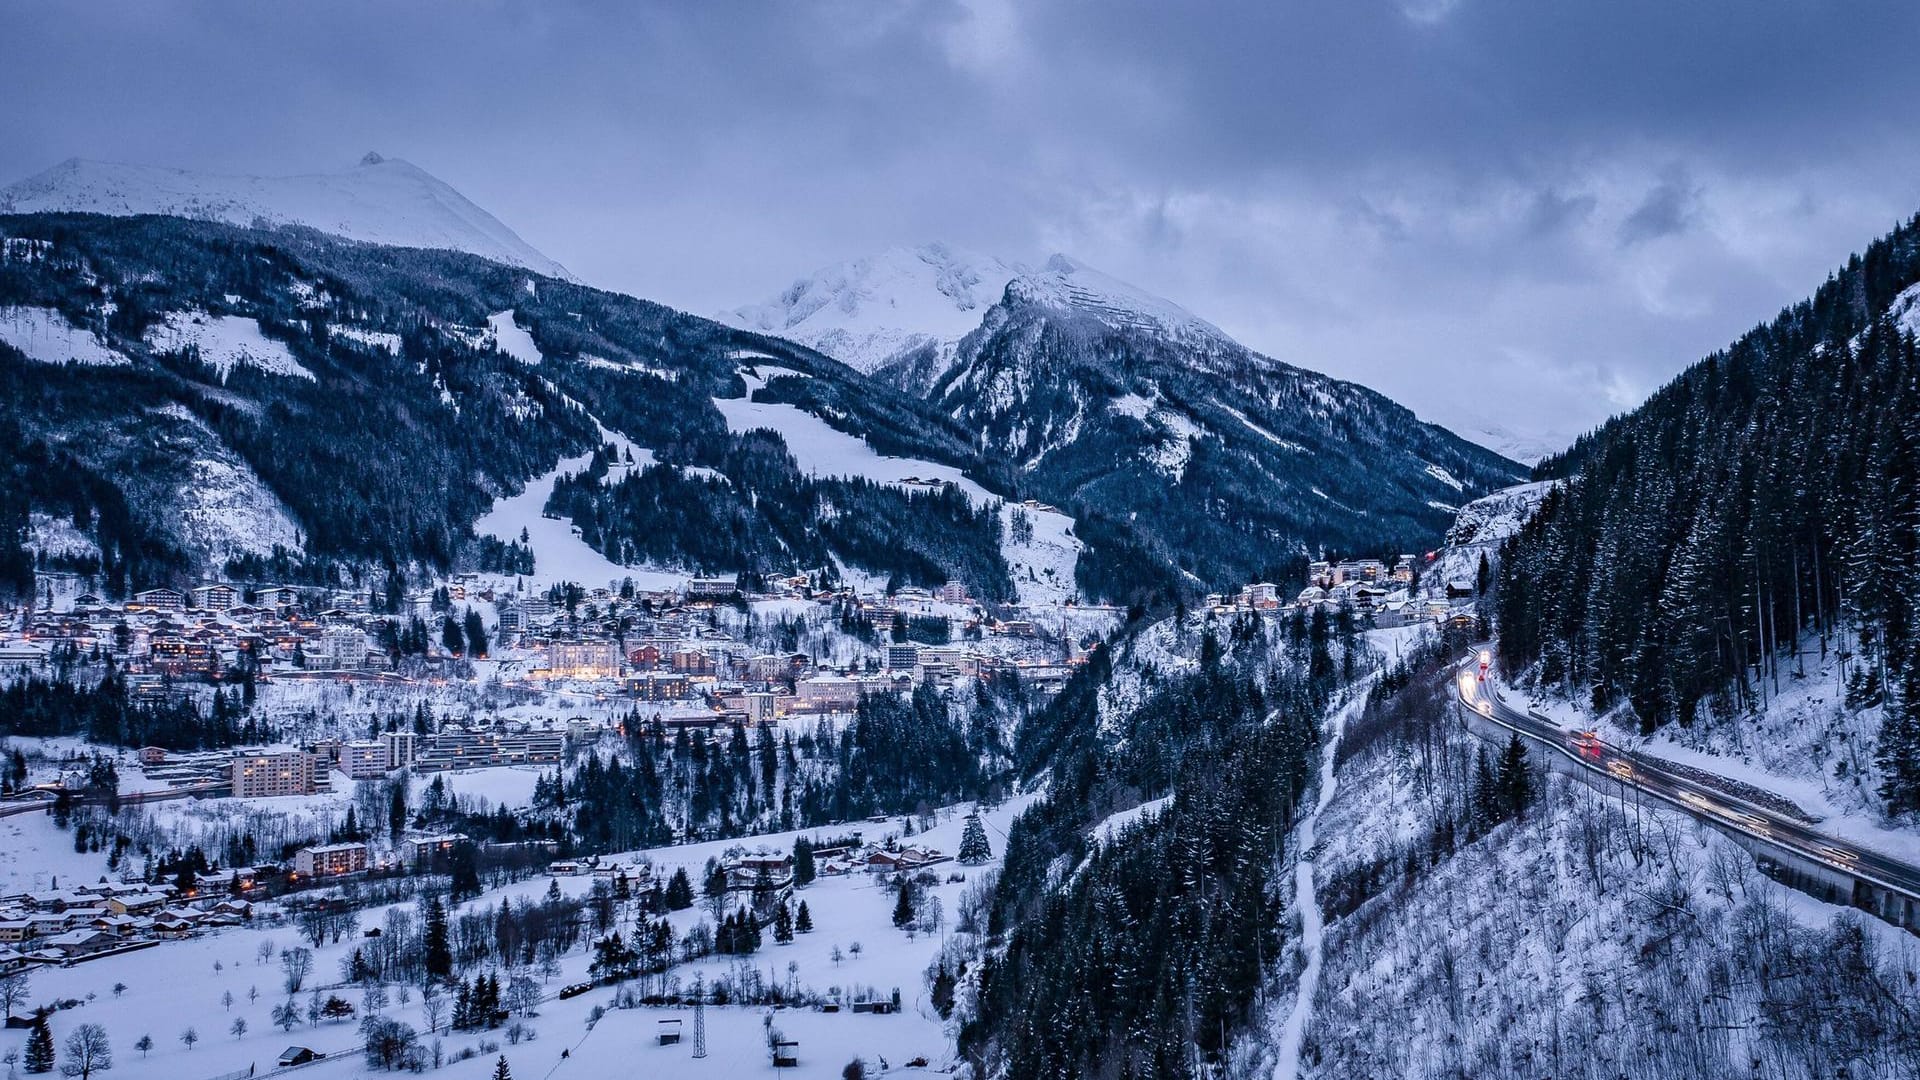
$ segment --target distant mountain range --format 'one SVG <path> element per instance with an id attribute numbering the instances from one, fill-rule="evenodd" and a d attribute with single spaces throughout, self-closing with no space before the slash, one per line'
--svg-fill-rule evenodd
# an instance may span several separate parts
<path id="1" fill-rule="evenodd" d="M 0 191 L 0 375 L 12 380 L 14 444 L 0 464 L 0 514 L 28 561 L 99 565 L 128 584 L 219 569 L 331 576 L 369 565 L 523 565 L 527 555 L 480 542 L 472 527 L 494 501 L 614 433 L 648 452 L 634 469 L 599 458 L 547 506 L 615 562 L 750 573 L 816 567 L 825 559 L 908 581 L 955 573 L 988 597 L 1045 587 L 1131 603 L 1289 574 L 1320 551 L 1392 554 L 1435 546 L 1457 506 L 1524 473 L 1519 465 L 1418 419 L 1380 394 L 1253 353 L 1198 315 L 1061 255 L 1032 268 L 935 245 L 846 264 L 797 284 L 770 304 L 728 313 L 729 327 L 583 285 L 451 188 L 409 164 L 371 156 L 346 174 L 267 180 L 73 161 Z M 849 456 L 844 435 L 921 477 L 957 470 L 975 483 L 966 503 L 899 499 L 889 486 L 833 486 Z M 1024 581 L 1040 555 L 1000 543 L 986 498 L 1035 499 L 1065 512 L 1037 524 L 1067 560 L 1049 583 Z M 43 488 L 51 474 L 76 478 L 72 499 Z M 901 470 L 862 464 L 869 479 Z M 856 532 L 853 516 L 885 524 Z"/>
<path id="2" fill-rule="evenodd" d="M 911 395 L 923 397 L 973 435 L 980 453 L 1014 467 L 1041 496 L 1123 516 L 1185 573 L 1210 582 L 1280 569 L 1323 548 L 1370 551 L 1431 545 L 1462 501 L 1523 476 L 1520 464 L 1428 423 L 1377 393 L 1257 354 L 1185 308 L 1059 254 L 1034 268 L 933 243 L 829 267 L 796 283 L 771 302 L 723 313 L 736 325 L 805 342 Z"/>
<path id="3" fill-rule="evenodd" d="M 118 216 L 158 214 L 239 225 L 300 225 L 354 240 L 405 247 L 462 251 L 557 278 L 571 279 L 566 269 L 525 242 L 515 232 L 442 181 L 406 161 L 369 153 L 353 168 L 337 173 L 284 177 L 226 176 L 149 166 L 72 159 L 0 190 L 0 213 L 85 212 Z"/>

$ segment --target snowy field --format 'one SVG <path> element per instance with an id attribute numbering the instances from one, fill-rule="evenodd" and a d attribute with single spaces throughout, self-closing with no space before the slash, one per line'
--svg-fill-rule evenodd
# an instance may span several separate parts
<path id="1" fill-rule="evenodd" d="M 266 1072 L 288 1044 L 327 1051 L 329 1060 L 302 1070 L 312 1078 L 368 1075 L 354 1024 L 300 1024 L 288 1034 L 273 1027 L 269 1011 L 285 999 L 278 962 L 260 960 L 262 942 L 283 948 L 300 943 L 292 925 L 235 928 L 70 967 L 35 970 L 30 1001 L 73 999 L 83 1004 L 53 1014 L 56 1043 L 83 1021 L 104 1025 L 113 1043 L 115 1077 L 208 1077 L 250 1068 Z M 926 999 L 924 973 L 948 935 L 961 892 L 996 865 L 1011 820 L 1033 800 L 1024 796 L 983 814 L 996 859 L 985 867 L 938 866 L 943 883 L 930 889 L 948 916 L 941 932 L 910 937 L 890 924 L 895 894 L 865 873 L 819 880 L 798 895 L 807 902 L 816 929 L 786 945 L 775 944 L 769 931 L 762 949 L 748 957 L 716 957 L 672 969 L 680 986 L 757 969 L 765 979 L 830 996 L 902 995 L 903 1013 L 890 1016 L 780 1009 L 773 1025 L 800 1043 L 798 1077 L 837 1077 L 850 1058 L 862 1055 L 873 1069 L 923 1056 L 937 1068 L 951 1063 L 951 1038 Z M 633 1073 L 661 1077 L 729 1077 L 770 1070 L 763 1047 L 764 1007 L 714 1007 L 707 1010 L 709 1057 L 692 1060 L 690 1009 L 611 1009 L 612 987 L 567 1000 L 549 1000 L 531 1021 L 537 1040 L 508 1046 L 500 1032 L 441 1035 L 443 1054 L 451 1059 L 485 1041 L 501 1043 L 517 1076 L 599 1078 Z M 13 823 L 0 820 L 0 835 L 9 839 L 0 861 L 12 868 L 29 861 L 47 873 L 80 871 L 56 841 L 66 837 L 36 814 L 37 828 L 12 831 Z M 684 866 L 697 881 L 707 859 L 733 848 L 790 850 L 797 831 L 755 838 L 655 849 L 620 858 L 650 860 L 662 876 Z M 339 986 L 340 963 L 358 939 L 316 949 L 314 973 L 299 996 L 301 1005 L 315 985 L 361 1005 L 361 992 Z M 941 812 L 939 824 L 908 841 L 953 853 L 959 846 L 964 807 Z M 508 897 L 538 899 L 550 882 L 541 876 L 488 894 L 470 903 L 489 907 Z M 396 984 L 383 1013 L 425 1029 L 416 986 L 403 1002 Z M 444 1074 L 459 1080 L 486 1080 L 495 1064 L 492 1052 L 446 1065 Z M 587 979 L 588 951 L 580 949 L 566 957 L 545 992 Z M 658 1020 L 681 1017 L 688 1041 L 677 1047 L 654 1046 Z M 679 934 L 708 918 L 704 903 L 670 916 Z M 863 824 L 809 831 L 824 836 L 860 827 L 871 841 L 898 825 Z M 566 894 L 584 895 L 590 879 L 558 878 Z M 24 1031 L 0 1033 L 0 1052 L 19 1049 Z M 589 1032 L 586 1016 L 596 1006 L 610 1007 L 605 1018 Z M 362 927 L 382 925 L 383 909 L 362 913 Z M 468 789 L 461 774 L 453 774 L 457 789 L 507 795 L 500 788 Z M 145 1056 L 133 1048 L 142 1035 L 151 1035 L 155 1045 Z M 201 1037 L 191 1049 L 179 1037 L 189 1026 Z M 965 875 L 966 883 L 944 883 L 952 871 Z M 247 1021 L 244 1035 L 232 1033 L 236 1018 Z"/>

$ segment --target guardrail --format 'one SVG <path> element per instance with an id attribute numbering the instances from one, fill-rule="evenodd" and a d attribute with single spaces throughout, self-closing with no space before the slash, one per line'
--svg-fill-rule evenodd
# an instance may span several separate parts
<path id="1" fill-rule="evenodd" d="M 1500 718 L 1496 709 L 1483 712 L 1468 702 L 1464 693 L 1456 690 L 1457 698 L 1463 710 L 1508 730 L 1537 744 L 1550 748 L 1588 773 L 1632 788 L 1636 791 L 1664 802 L 1718 828 L 1734 831 L 1758 843 L 1798 859 L 1815 860 L 1814 856 L 1739 822 L 1704 813 L 1680 799 L 1621 778 L 1582 758 L 1560 742 L 1546 739 Z M 1920 891 L 1894 884 L 1861 869 L 1835 866 L 1822 862 L 1833 871 L 1860 881 L 1869 883 L 1920 903 Z M 1530 708 L 1525 711 L 1530 718 L 1552 725 L 1553 721 Z M 1628 753 L 1630 760 L 1639 761 Z"/>

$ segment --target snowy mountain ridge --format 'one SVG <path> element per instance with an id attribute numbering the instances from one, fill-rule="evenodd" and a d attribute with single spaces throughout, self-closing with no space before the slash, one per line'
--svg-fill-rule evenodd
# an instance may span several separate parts
<path id="1" fill-rule="evenodd" d="M 559 278 L 572 279 L 566 269 L 525 242 L 514 231 L 441 180 L 408 162 L 371 153 L 345 172 L 283 177 L 229 176 L 152 166 L 73 159 L 0 189 L 0 213 L 79 212 L 124 216 L 155 214 L 249 226 L 261 223 L 305 226 L 353 240 L 415 248 L 458 250 Z"/>
<path id="2" fill-rule="evenodd" d="M 977 326 L 984 311 L 1000 300 L 1010 280 L 1024 271 L 1020 265 L 935 242 L 916 247 L 894 247 L 873 256 L 833 264 L 797 281 L 769 301 L 720 312 L 720 321 L 748 330 L 784 337 L 827 354 L 867 374 L 925 346 L 949 346 Z"/>

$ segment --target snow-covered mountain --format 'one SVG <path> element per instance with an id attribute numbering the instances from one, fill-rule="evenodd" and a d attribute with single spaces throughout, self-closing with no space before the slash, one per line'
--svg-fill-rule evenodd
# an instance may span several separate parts
<path id="1" fill-rule="evenodd" d="M 0 213 L 83 212 L 117 215 L 159 214 L 247 226 L 259 223 L 301 225 L 355 240 L 406 247 L 457 250 L 564 279 L 572 277 L 563 267 L 531 246 L 508 227 L 447 184 L 408 162 L 371 153 L 344 172 L 286 177 L 227 176 L 150 166 L 71 159 L 0 190 Z"/>
<path id="2" fill-rule="evenodd" d="M 985 310 L 1000 300 L 1009 282 L 1024 268 L 994 257 L 932 243 L 915 248 L 895 247 L 877 255 L 835 264 L 797 281 L 771 300 L 719 313 L 721 321 L 753 331 L 775 335 L 810 346 L 863 372 L 874 372 L 926 348 L 946 352 L 979 323 Z"/>
<path id="3" fill-rule="evenodd" d="M 1016 277 L 925 392 L 938 407 L 975 435 L 981 453 L 1019 468 L 1043 497 L 1125 517 L 1136 531 L 1174 553 L 1181 568 L 1211 584 L 1285 574 L 1286 562 L 1323 549 L 1412 551 L 1430 545 L 1462 502 L 1521 478 L 1519 466 L 1419 418 L 1376 392 L 1252 352 L 1198 315 L 1057 255 L 1039 270 Z"/>

